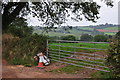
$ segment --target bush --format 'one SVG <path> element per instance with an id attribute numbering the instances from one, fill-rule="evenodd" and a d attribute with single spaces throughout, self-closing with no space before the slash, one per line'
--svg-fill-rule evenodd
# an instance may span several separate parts
<path id="1" fill-rule="evenodd" d="M 66 36 L 62 36 L 61 39 L 64 40 L 69 40 L 73 41 L 77 39 L 76 38 L 74 35 L 68 35 Z"/>
<path id="2" fill-rule="evenodd" d="M 116 32 L 115 39 L 119 40 L 120 38 L 120 30 L 117 34 Z"/>
<path id="3" fill-rule="evenodd" d="M 83 41 L 92 41 L 93 39 L 93 37 L 91 35 L 87 34 L 83 34 L 82 36 L 81 34 L 80 40 Z"/>
<path id="4" fill-rule="evenodd" d="M 108 51 L 107 63 L 110 68 L 111 68 L 112 72 L 114 75 L 114 77 L 119 77 L 120 79 L 120 35 L 118 35 L 120 32 L 118 32 L 115 37 L 114 41 L 112 43 L 111 41 L 110 47 Z"/>
<path id="5" fill-rule="evenodd" d="M 103 35 L 97 35 L 95 36 L 94 37 L 94 41 L 99 42 L 106 42 L 108 38 L 109 37 L 107 37 Z"/>
<path id="6" fill-rule="evenodd" d="M 35 56 L 38 52 L 42 51 L 44 54 L 46 50 L 46 44 L 47 36 L 34 34 L 34 35 L 29 36 L 24 38 L 15 38 L 15 37 L 11 39 L 4 39 L 3 42 L 3 49 L 4 47 L 3 52 L 4 55 L 2 56 L 5 57 L 11 64 L 22 65 L 20 64 L 25 65 L 29 65 L 27 64 L 31 65 L 29 66 L 37 64 L 36 60 L 34 60 L 33 56 Z"/>

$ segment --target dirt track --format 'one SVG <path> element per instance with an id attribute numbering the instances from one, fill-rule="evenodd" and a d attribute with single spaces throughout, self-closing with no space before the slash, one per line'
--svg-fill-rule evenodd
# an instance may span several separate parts
<path id="1" fill-rule="evenodd" d="M 80 70 L 78 74 L 70 74 L 62 73 L 64 74 L 56 73 L 58 74 L 51 72 L 48 71 L 56 69 L 66 66 L 66 64 L 62 65 L 64 64 L 58 63 L 52 64 L 48 66 L 47 66 L 43 69 L 39 69 L 35 67 L 25 67 L 21 65 L 15 65 L 17 66 L 13 65 L 15 66 L 11 65 L 8 65 L 6 61 L 7 60 L 2 60 L 3 65 L 1 66 L 3 66 L 2 77 L 5 78 L 90 78 L 90 74 L 93 72 L 95 72 L 95 71 L 88 69 L 82 69 L 81 72 Z"/>

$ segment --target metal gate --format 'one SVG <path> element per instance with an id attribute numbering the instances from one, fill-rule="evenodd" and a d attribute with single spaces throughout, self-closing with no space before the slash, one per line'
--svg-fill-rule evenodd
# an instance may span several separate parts
<path id="1" fill-rule="evenodd" d="M 100 51 L 104 51 L 107 49 L 99 49 L 99 45 L 97 47 L 96 44 L 107 44 L 109 43 L 107 42 L 94 42 L 78 41 L 74 41 L 60 40 L 56 40 L 50 41 L 50 40 L 48 41 L 47 39 L 47 53 L 51 60 L 54 61 L 55 61 L 68 64 L 77 66 L 91 69 L 102 71 L 106 72 L 110 72 L 109 68 L 105 65 L 105 62 L 106 58 L 105 60 L 106 55 L 104 54 L 102 54 L 102 52 L 98 54 L 95 52 Z M 92 48 L 84 47 L 85 46 L 80 44 L 82 43 L 87 44 L 92 46 Z M 108 46 L 103 46 L 106 47 Z"/>

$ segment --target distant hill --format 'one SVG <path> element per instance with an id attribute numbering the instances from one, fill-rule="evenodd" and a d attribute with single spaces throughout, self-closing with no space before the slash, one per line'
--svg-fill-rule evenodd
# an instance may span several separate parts
<path id="1" fill-rule="evenodd" d="M 96 29 L 102 29 L 112 27 L 116 27 L 120 26 L 120 25 L 108 24 L 107 22 L 106 24 L 102 24 L 94 26 L 90 25 L 91 26 L 85 26 L 88 27 Z"/>
<path id="2" fill-rule="evenodd" d="M 70 35 L 74 35 L 78 38 L 83 34 L 87 33 L 88 34 L 93 35 L 93 36 L 98 34 L 102 34 L 115 35 L 118 31 L 118 25 L 108 24 L 100 24 L 102 25 L 91 26 L 93 25 L 87 26 L 76 26 L 72 27 L 74 26 L 68 26 L 72 28 L 69 28 L 66 26 L 59 27 L 54 30 L 55 31 L 49 31 L 48 33 L 44 33 L 50 36 L 59 36 Z M 37 26 L 35 27 L 34 28 L 34 33 L 36 33 L 41 34 L 44 29 L 43 27 Z"/>

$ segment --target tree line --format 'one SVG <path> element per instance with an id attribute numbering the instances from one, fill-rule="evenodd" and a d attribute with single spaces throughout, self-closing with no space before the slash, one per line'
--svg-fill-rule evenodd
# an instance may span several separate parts
<path id="1" fill-rule="evenodd" d="M 55 39 L 60 40 L 58 39 L 65 40 L 69 40 L 73 41 L 77 40 L 80 41 L 88 41 L 101 42 L 109 42 L 111 38 L 112 40 L 113 36 L 109 35 L 97 35 L 93 36 L 89 34 L 82 34 L 80 37 L 80 39 L 77 39 L 75 35 L 68 35 L 59 37 L 57 36 L 50 36 L 51 39 Z"/>

